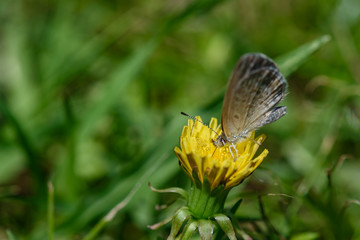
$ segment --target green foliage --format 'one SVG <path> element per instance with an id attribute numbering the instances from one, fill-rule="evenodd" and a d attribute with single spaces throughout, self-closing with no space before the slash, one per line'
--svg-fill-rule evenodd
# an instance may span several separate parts
<path id="1" fill-rule="evenodd" d="M 187 120 L 180 112 L 199 115 L 206 121 L 221 114 L 222 99 L 227 80 L 238 58 L 246 52 L 263 52 L 276 60 L 289 83 L 289 93 L 284 103 L 288 108 L 288 114 L 280 120 L 259 130 L 269 136 L 263 146 L 271 151 L 260 169 L 239 187 L 230 191 L 230 206 L 243 199 L 232 220 L 243 229 L 237 238 L 249 236 L 258 239 L 285 237 L 291 239 L 359 239 L 360 189 L 357 181 L 359 169 L 360 144 L 360 71 L 360 8 L 357 0 L 322 1 L 298 0 L 289 2 L 279 1 L 218 1 L 212 0 L 190 1 L 56 1 L 33 0 L 15 1 L 5 0 L 0 2 L 0 143 L 0 239 L 80 239 L 144 239 L 165 238 L 170 230 L 170 226 L 154 231 L 146 227 L 164 219 L 176 210 L 177 202 L 167 210 L 157 211 L 154 206 L 175 201 L 174 194 L 156 194 L 147 187 L 149 180 L 155 188 L 188 187 L 190 180 L 180 170 L 173 149 Z M 262 211 L 260 211 L 257 195 L 262 195 Z"/>

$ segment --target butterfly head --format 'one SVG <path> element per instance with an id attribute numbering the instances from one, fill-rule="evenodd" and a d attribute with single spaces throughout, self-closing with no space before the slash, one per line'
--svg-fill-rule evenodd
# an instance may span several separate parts
<path id="1" fill-rule="evenodd" d="M 225 146 L 227 142 L 228 142 L 226 137 L 224 133 L 221 134 L 221 135 L 216 138 L 217 139 L 213 141 L 213 143 L 216 147 L 220 147 Z"/>

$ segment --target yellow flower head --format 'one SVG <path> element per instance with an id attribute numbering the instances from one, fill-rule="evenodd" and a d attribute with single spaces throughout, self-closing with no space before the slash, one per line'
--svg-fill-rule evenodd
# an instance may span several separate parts
<path id="1" fill-rule="evenodd" d="M 267 136 L 263 135 L 257 137 L 254 142 L 255 131 L 251 132 L 249 137 L 235 144 L 237 151 L 234 155 L 234 148 L 230 153 L 229 144 L 221 147 L 216 147 L 213 142 L 218 137 L 213 131 L 199 122 L 188 119 L 188 125 L 184 127 L 180 139 L 180 148 L 176 147 L 173 149 L 178 158 L 183 169 L 190 178 L 194 181 L 193 174 L 196 174 L 201 183 L 203 183 L 205 176 L 210 184 L 212 190 L 220 185 L 224 185 L 225 189 L 233 187 L 239 184 L 257 168 L 268 154 L 267 148 L 257 157 L 253 158 L 259 146 L 257 143 L 262 143 Z M 209 126 L 221 136 L 221 126 L 217 124 L 217 118 L 212 118 Z M 200 117 L 196 118 L 201 121 Z"/>

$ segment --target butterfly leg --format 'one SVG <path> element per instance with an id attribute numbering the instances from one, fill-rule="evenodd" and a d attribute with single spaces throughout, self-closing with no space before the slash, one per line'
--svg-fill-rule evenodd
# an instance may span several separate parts
<path id="1" fill-rule="evenodd" d="M 260 146 L 262 144 L 253 139 L 249 137 L 247 137 L 248 139 L 252 141 L 256 144 Z"/>
<path id="2" fill-rule="evenodd" d="M 233 159 L 234 159 L 235 162 L 238 157 L 238 152 L 233 142 L 229 147 L 229 150 L 231 154 Z M 232 148 L 235 150 L 236 154 L 236 158 L 235 158 L 233 153 L 231 149 Z"/>

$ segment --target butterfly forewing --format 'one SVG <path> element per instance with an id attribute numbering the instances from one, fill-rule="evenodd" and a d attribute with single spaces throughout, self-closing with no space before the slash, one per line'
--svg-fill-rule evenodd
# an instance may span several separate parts
<path id="1" fill-rule="evenodd" d="M 287 84 L 274 62 L 263 54 L 247 54 L 241 57 L 234 70 L 230 79 L 225 96 L 222 115 L 222 129 L 228 141 L 233 142 L 242 137 L 246 137 L 247 133 L 276 120 L 283 116 L 286 112 L 286 107 L 277 110 L 276 106 L 284 97 Z"/>

